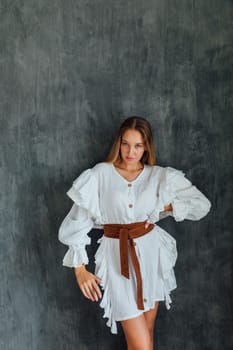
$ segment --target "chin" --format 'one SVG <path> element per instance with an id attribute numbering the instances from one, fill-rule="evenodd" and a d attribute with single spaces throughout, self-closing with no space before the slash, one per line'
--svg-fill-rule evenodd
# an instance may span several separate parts
<path id="1" fill-rule="evenodd" d="M 125 161 L 128 162 L 139 162 L 135 159 L 130 159 L 126 158 Z"/>

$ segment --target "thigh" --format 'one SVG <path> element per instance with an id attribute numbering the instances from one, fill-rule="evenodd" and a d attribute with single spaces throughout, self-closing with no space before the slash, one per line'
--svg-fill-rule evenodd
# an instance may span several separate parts
<path id="1" fill-rule="evenodd" d="M 158 310 L 159 302 L 155 302 L 155 304 L 154 308 L 148 311 L 144 312 L 145 322 L 146 320 L 147 327 L 152 338 L 153 334 L 155 321 L 157 314 Z"/>
<path id="2" fill-rule="evenodd" d="M 134 318 L 122 321 L 121 322 L 122 326 L 126 339 L 127 345 L 127 349 L 130 350 L 151 350 L 151 337 L 149 333 L 146 320 L 144 314 Z"/>

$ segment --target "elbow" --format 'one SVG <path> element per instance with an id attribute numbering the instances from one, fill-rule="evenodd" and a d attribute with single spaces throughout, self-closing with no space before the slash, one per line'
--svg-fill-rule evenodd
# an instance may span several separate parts
<path id="1" fill-rule="evenodd" d="M 211 208 L 212 205 L 210 201 L 207 199 L 208 204 L 207 205 L 207 212 L 209 212 Z"/>
<path id="2" fill-rule="evenodd" d="M 203 201 L 203 214 L 204 214 L 203 216 L 207 215 L 211 208 L 211 203 L 205 196 L 205 201 Z"/>
<path id="3" fill-rule="evenodd" d="M 66 244 L 65 239 L 65 235 L 66 237 L 67 230 L 65 230 L 65 226 L 66 218 L 65 218 L 59 228 L 58 233 L 58 239 L 61 243 Z"/>
<path id="4" fill-rule="evenodd" d="M 197 208 L 196 212 L 195 210 L 195 215 L 193 216 L 195 216 L 194 220 L 199 220 L 205 217 L 209 212 L 211 208 L 211 203 L 205 196 L 205 198 L 200 204 L 199 208 Z"/>

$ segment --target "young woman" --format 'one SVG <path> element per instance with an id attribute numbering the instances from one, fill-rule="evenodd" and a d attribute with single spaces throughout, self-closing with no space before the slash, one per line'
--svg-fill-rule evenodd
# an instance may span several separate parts
<path id="1" fill-rule="evenodd" d="M 104 317 L 108 318 L 107 324 L 111 329 L 111 333 L 117 333 L 116 321 L 121 321 L 129 350 L 152 350 L 154 326 L 159 302 L 164 300 L 169 310 L 171 301 L 170 292 L 177 287 L 173 268 L 177 259 L 176 243 L 174 238 L 156 224 L 163 216 L 172 215 L 177 222 L 185 219 L 198 220 L 207 214 L 211 205 L 208 199 L 185 177 L 183 172 L 170 167 L 162 167 L 155 165 L 155 157 L 152 132 L 149 122 L 141 117 L 130 117 L 124 121 L 120 128 L 107 160 L 83 172 L 74 182 L 72 187 L 67 193 L 74 203 L 70 211 L 62 223 L 59 232 L 59 240 L 70 247 L 64 258 L 63 265 L 73 267 L 78 284 L 85 297 L 93 301 L 101 300 L 100 306 L 105 310 Z M 95 257 L 96 263 L 95 275 L 85 269 L 88 262 L 85 246 L 91 242 L 87 234 L 94 227 L 104 227 L 104 233 Z"/>

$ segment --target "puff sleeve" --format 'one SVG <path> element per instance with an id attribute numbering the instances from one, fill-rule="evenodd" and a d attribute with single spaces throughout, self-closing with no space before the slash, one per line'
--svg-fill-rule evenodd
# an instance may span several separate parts
<path id="1" fill-rule="evenodd" d="M 210 202 L 203 193 L 198 190 L 185 176 L 183 172 L 167 166 L 164 170 L 164 176 L 161 182 L 159 192 L 160 199 L 164 205 L 172 204 L 173 210 L 174 211 L 170 214 L 174 217 L 175 221 L 181 221 L 185 219 L 194 220 L 198 220 L 205 216 L 209 211 L 211 207 L 211 203 Z"/>
<path id="2" fill-rule="evenodd" d="M 63 265 L 69 267 L 77 267 L 83 264 L 88 264 L 88 258 L 85 247 L 90 243 L 90 237 L 87 235 L 94 226 L 100 219 L 98 191 L 98 183 L 94 173 L 91 169 L 87 169 L 74 181 L 72 186 L 67 193 L 67 194 L 74 202 L 73 206 L 63 221 L 59 229 L 58 236 L 59 241 L 69 246 L 69 248 L 63 259 Z"/>

